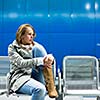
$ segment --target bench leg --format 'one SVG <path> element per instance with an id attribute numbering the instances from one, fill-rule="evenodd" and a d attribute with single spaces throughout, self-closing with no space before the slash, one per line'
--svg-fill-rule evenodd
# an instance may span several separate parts
<path id="1" fill-rule="evenodd" d="M 100 100 L 100 97 L 98 95 L 96 100 Z"/>
<path id="2" fill-rule="evenodd" d="M 63 94 L 61 94 L 58 96 L 59 97 L 55 99 L 57 100 L 63 100 Z"/>

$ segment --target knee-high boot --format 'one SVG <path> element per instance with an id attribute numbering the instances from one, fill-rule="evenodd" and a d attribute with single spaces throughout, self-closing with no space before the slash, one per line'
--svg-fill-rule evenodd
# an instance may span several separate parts
<path id="1" fill-rule="evenodd" d="M 44 77 L 46 84 L 46 88 L 48 92 L 49 97 L 53 98 L 57 98 L 58 97 L 58 93 L 57 93 L 55 84 L 54 83 L 54 79 L 53 75 L 52 68 L 44 67 L 43 70 Z"/>

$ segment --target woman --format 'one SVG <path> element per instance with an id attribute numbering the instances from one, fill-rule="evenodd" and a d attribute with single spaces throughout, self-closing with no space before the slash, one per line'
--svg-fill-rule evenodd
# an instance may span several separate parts
<path id="1" fill-rule="evenodd" d="M 56 98 L 58 96 L 54 83 L 52 70 L 52 66 L 54 59 L 54 58 L 51 54 L 47 54 L 47 53 L 43 46 L 38 43 L 32 40 L 35 38 L 36 34 L 34 28 L 29 24 L 22 24 L 18 29 L 16 33 L 16 40 L 12 41 L 14 42 L 10 44 L 8 48 L 8 55 L 10 60 L 11 70 L 11 75 L 10 88 L 13 92 L 29 94 L 30 95 L 32 95 L 32 100 L 44 100 L 46 92 L 47 89 L 48 93 L 49 97 L 54 98 Z M 45 83 L 44 81 L 45 79 Z M 46 85 L 46 89 L 45 87 Z"/>

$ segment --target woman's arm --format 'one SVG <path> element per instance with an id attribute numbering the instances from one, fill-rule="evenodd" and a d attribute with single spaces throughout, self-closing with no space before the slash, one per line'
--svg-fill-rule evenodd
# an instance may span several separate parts
<path id="1" fill-rule="evenodd" d="M 23 68 L 27 67 L 31 67 L 41 65 L 43 65 L 43 61 L 44 57 L 38 57 L 30 59 L 23 59 L 23 57 L 19 56 L 21 55 L 17 53 L 16 50 L 13 45 L 9 45 L 8 50 L 8 54 L 11 64 L 16 66 L 20 68 L 25 67 Z"/>

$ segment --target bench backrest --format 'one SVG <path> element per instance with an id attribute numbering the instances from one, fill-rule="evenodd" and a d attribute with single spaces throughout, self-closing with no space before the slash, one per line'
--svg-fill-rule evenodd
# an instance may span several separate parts
<path id="1" fill-rule="evenodd" d="M 99 72 L 98 61 L 95 57 L 89 56 L 66 56 L 65 58 L 64 56 L 63 63 L 63 71 L 64 85 L 64 89 L 66 90 L 70 89 L 68 90 L 78 90 L 93 89 L 97 89 L 99 84 Z"/>
<path id="2" fill-rule="evenodd" d="M 7 77 L 6 77 L 8 72 L 10 71 L 9 62 L 9 60 L 8 56 L 0 56 L 0 89 L 6 89 Z"/>

